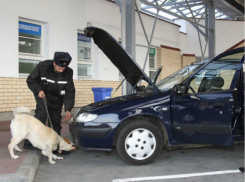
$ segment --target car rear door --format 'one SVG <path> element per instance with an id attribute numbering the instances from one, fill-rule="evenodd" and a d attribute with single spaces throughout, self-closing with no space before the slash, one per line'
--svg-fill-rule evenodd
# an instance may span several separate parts
<path id="1" fill-rule="evenodd" d="M 176 140 L 187 143 L 210 144 L 226 146 L 233 146 L 234 142 L 232 137 L 231 126 L 231 121 L 234 104 L 233 94 L 236 89 L 236 85 L 244 60 L 244 47 L 243 49 L 232 51 L 229 53 L 225 53 L 215 58 L 208 64 L 188 79 L 183 82 L 186 86 L 188 88 L 185 94 L 181 94 L 173 93 L 171 97 L 171 119 L 173 135 Z"/>

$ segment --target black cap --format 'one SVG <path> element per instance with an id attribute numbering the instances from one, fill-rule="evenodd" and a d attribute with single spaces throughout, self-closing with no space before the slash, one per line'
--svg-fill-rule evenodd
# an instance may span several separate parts
<path id="1" fill-rule="evenodd" d="M 54 58 L 53 60 L 57 66 L 64 67 L 68 67 L 68 66 L 70 63 L 72 59 L 72 57 L 68 54 L 70 53 L 64 52 L 55 52 L 54 54 Z"/>

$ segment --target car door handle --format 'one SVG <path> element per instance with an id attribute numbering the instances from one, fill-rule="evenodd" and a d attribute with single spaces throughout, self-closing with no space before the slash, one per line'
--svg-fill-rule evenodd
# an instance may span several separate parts
<path id="1" fill-rule="evenodd" d="M 222 103 L 215 103 L 217 104 L 213 104 L 213 108 L 223 108 L 224 106 L 224 104 Z"/>

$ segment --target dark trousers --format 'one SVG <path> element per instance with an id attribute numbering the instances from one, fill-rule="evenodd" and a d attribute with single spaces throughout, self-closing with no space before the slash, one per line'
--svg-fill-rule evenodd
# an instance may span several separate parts
<path id="1" fill-rule="evenodd" d="M 48 106 L 47 106 L 48 108 L 49 115 L 52 122 L 53 127 L 54 131 L 56 131 L 59 136 L 62 128 L 61 123 L 61 118 L 62 118 L 61 114 L 62 110 L 62 106 L 58 108 L 52 108 Z M 34 117 L 41 121 L 44 124 L 46 124 L 47 118 L 47 112 L 45 106 L 44 101 L 43 99 L 38 97 L 39 96 L 35 96 L 36 102 L 36 108 Z M 50 125 L 50 120 L 48 123 L 49 127 Z M 48 105 L 48 99 L 47 101 L 47 105 Z"/>
<path id="2" fill-rule="evenodd" d="M 52 108 L 48 106 L 47 106 L 50 118 L 51 119 L 54 131 L 56 131 L 60 136 L 61 128 L 62 128 L 61 123 L 61 118 L 62 118 L 61 114 L 62 110 L 62 106 L 61 106 L 58 108 Z M 33 95 L 35 96 L 36 104 L 36 108 L 34 117 L 41 121 L 45 126 L 47 119 L 47 116 L 48 118 L 46 108 L 43 99 L 38 97 L 39 96 Z M 30 140 L 25 139 L 24 141 L 24 145 L 27 146 L 31 145 L 32 144 L 28 141 Z M 50 120 L 48 123 L 48 124 L 50 128 Z M 48 105 L 48 100 L 47 100 L 46 104 Z"/>

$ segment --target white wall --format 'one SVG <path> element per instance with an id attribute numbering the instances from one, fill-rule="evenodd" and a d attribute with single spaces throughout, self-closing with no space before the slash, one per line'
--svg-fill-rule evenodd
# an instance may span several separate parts
<path id="1" fill-rule="evenodd" d="M 70 53 L 74 60 L 76 60 L 77 34 L 77 21 L 70 21 L 76 18 L 80 13 L 79 6 L 82 7 L 81 3 L 79 4 L 80 1 L 72 1 L 64 0 L 54 1 L 44 0 L 40 1 L 24 0 L 10 0 L 6 1 L 0 1 L 0 22 L 6 28 L 1 28 L 0 37 L 1 42 L 0 45 L 1 50 L 0 55 L 5 64 L 5 66 L 0 67 L 0 77 L 18 77 L 18 20 L 22 17 L 43 22 L 47 22 L 47 26 L 48 30 L 46 33 L 48 33 L 48 49 L 44 55 L 44 59 L 52 59 L 55 51 L 66 51 Z M 75 61 L 71 62 L 71 67 L 76 67 Z M 74 69 L 74 73 L 76 74 L 76 69 Z M 68 10 L 72 10 L 73 14 L 72 12 Z"/>
<path id="2" fill-rule="evenodd" d="M 179 30 L 180 26 L 158 19 L 156 23 L 156 25 L 152 42 L 152 45 L 158 46 L 163 45 L 167 45 L 173 47 L 179 48 L 179 38 L 180 40 L 179 33 L 180 35 Z M 143 29 L 137 14 L 136 15 L 136 44 L 148 45 L 144 34 Z M 141 15 L 148 38 L 149 42 L 152 31 L 155 19 L 154 17 L 148 15 L 142 14 Z"/>
<path id="3" fill-rule="evenodd" d="M 228 49 L 232 46 L 243 40 L 245 37 L 244 35 L 245 31 L 244 27 L 245 23 L 244 21 L 232 21 L 220 20 L 216 20 L 216 47 L 215 52 L 216 50 L 216 55 Z"/>
<path id="4" fill-rule="evenodd" d="M 187 52 L 187 46 L 188 48 L 187 39 L 187 34 L 183 32 L 181 33 L 180 34 L 180 43 L 179 41 L 180 45 L 180 49 L 182 54 L 184 53 L 185 55 Z"/>
<path id="5" fill-rule="evenodd" d="M 0 32 L 0 54 L 2 65 L 0 68 L 0 77 L 19 77 L 18 68 L 18 60 L 19 56 L 18 49 L 18 22 L 20 17 L 42 22 L 44 26 L 43 31 L 45 34 L 45 50 L 44 59 L 52 59 L 55 51 L 66 51 L 70 53 L 73 59 L 70 66 L 74 71 L 74 78 L 77 79 L 77 31 L 86 28 L 87 22 L 91 22 L 93 26 L 107 30 L 117 41 L 121 36 L 121 15 L 118 5 L 106 0 L 16 0 L 8 0 L 6 1 L 0 1 L 0 21 L 1 25 Z M 181 49 L 182 53 L 187 53 L 200 55 L 200 50 L 196 30 L 188 23 L 182 22 L 182 31 L 186 31 L 187 35 L 179 32 L 180 26 L 161 20 L 157 20 L 157 22 L 152 43 L 153 46 L 165 45 Z M 228 48 L 243 39 L 242 32 L 244 32 L 243 22 L 235 22 L 219 21 L 216 25 L 216 32 L 217 42 L 223 45 L 216 48 L 217 53 Z M 94 43 L 92 46 L 93 72 L 93 78 L 101 80 L 118 80 L 118 70 L 98 48 Z M 146 46 L 147 44 L 140 21 L 136 11 L 136 44 Z M 141 14 L 149 40 L 151 33 L 155 18 L 145 14 Z M 140 46 L 136 46 L 136 60 L 140 66 L 143 66 L 145 59 L 147 48 Z M 149 70 L 147 61 L 145 70 L 148 75 Z"/>
<path id="6" fill-rule="evenodd" d="M 236 44 L 244 39 L 244 28 L 245 22 L 243 21 L 239 21 L 219 20 L 215 20 L 215 33 L 216 39 L 215 54 L 217 55 L 223 52 Z M 194 54 L 197 56 L 201 56 L 201 52 L 197 30 L 188 22 L 184 20 L 175 20 L 175 24 L 176 23 L 180 25 L 184 25 L 186 22 L 186 34 L 187 32 L 186 41 L 186 52 L 181 51 L 184 53 L 190 54 Z M 203 50 L 206 44 L 205 39 L 205 38 L 200 34 L 202 45 Z M 205 56 L 208 57 L 208 44 L 207 46 Z M 204 19 L 200 20 L 200 24 L 205 24 Z M 202 31 L 205 32 L 204 28 L 201 28 Z"/>
<path id="7" fill-rule="evenodd" d="M 9 0 L 0 2 L 0 22 L 5 28 L 0 28 L 0 46 L 1 50 L 0 54 L 2 63 L 4 60 L 4 66 L 0 67 L 0 77 L 19 77 L 18 68 L 18 24 L 19 18 L 29 19 L 42 22 L 44 26 L 43 29 L 43 33 L 45 33 L 45 50 L 44 59 L 52 59 L 55 51 L 66 51 L 70 53 L 73 59 L 70 66 L 74 71 L 74 78 L 77 79 L 77 31 L 86 28 L 87 22 L 91 22 L 93 26 L 104 29 L 110 33 L 115 39 L 119 39 L 121 36 L 121 16 L 118 5 L 115 4 L 106 0 L 53 0 L 42 0 L 37 1 L 29 0 Z M 93 67 L 93 78 L 103 80 L 118 80 L 118 71 L 112 63 L 108 59 L 98 48 L 96 45 L 92 45 L 92 58 L 94 62 Z M 158 19 L 152 44 L 156 46 L 165 45 L 180 48 L 180 41 L 179 26 L 174 25 Z M 136 13 L 136 44 L 147 45 L 141 24 Z M 154 18 L 147 15 L 142 14 L 142 18 L 144 22 L 149 39 L 153 28 Z M 145 59 L 147 49 L 143 47 L 136 48 L 136 61 L 143 66 Z M 147 62 L 146 72 L 148 73 L 148 64 Z"/>

